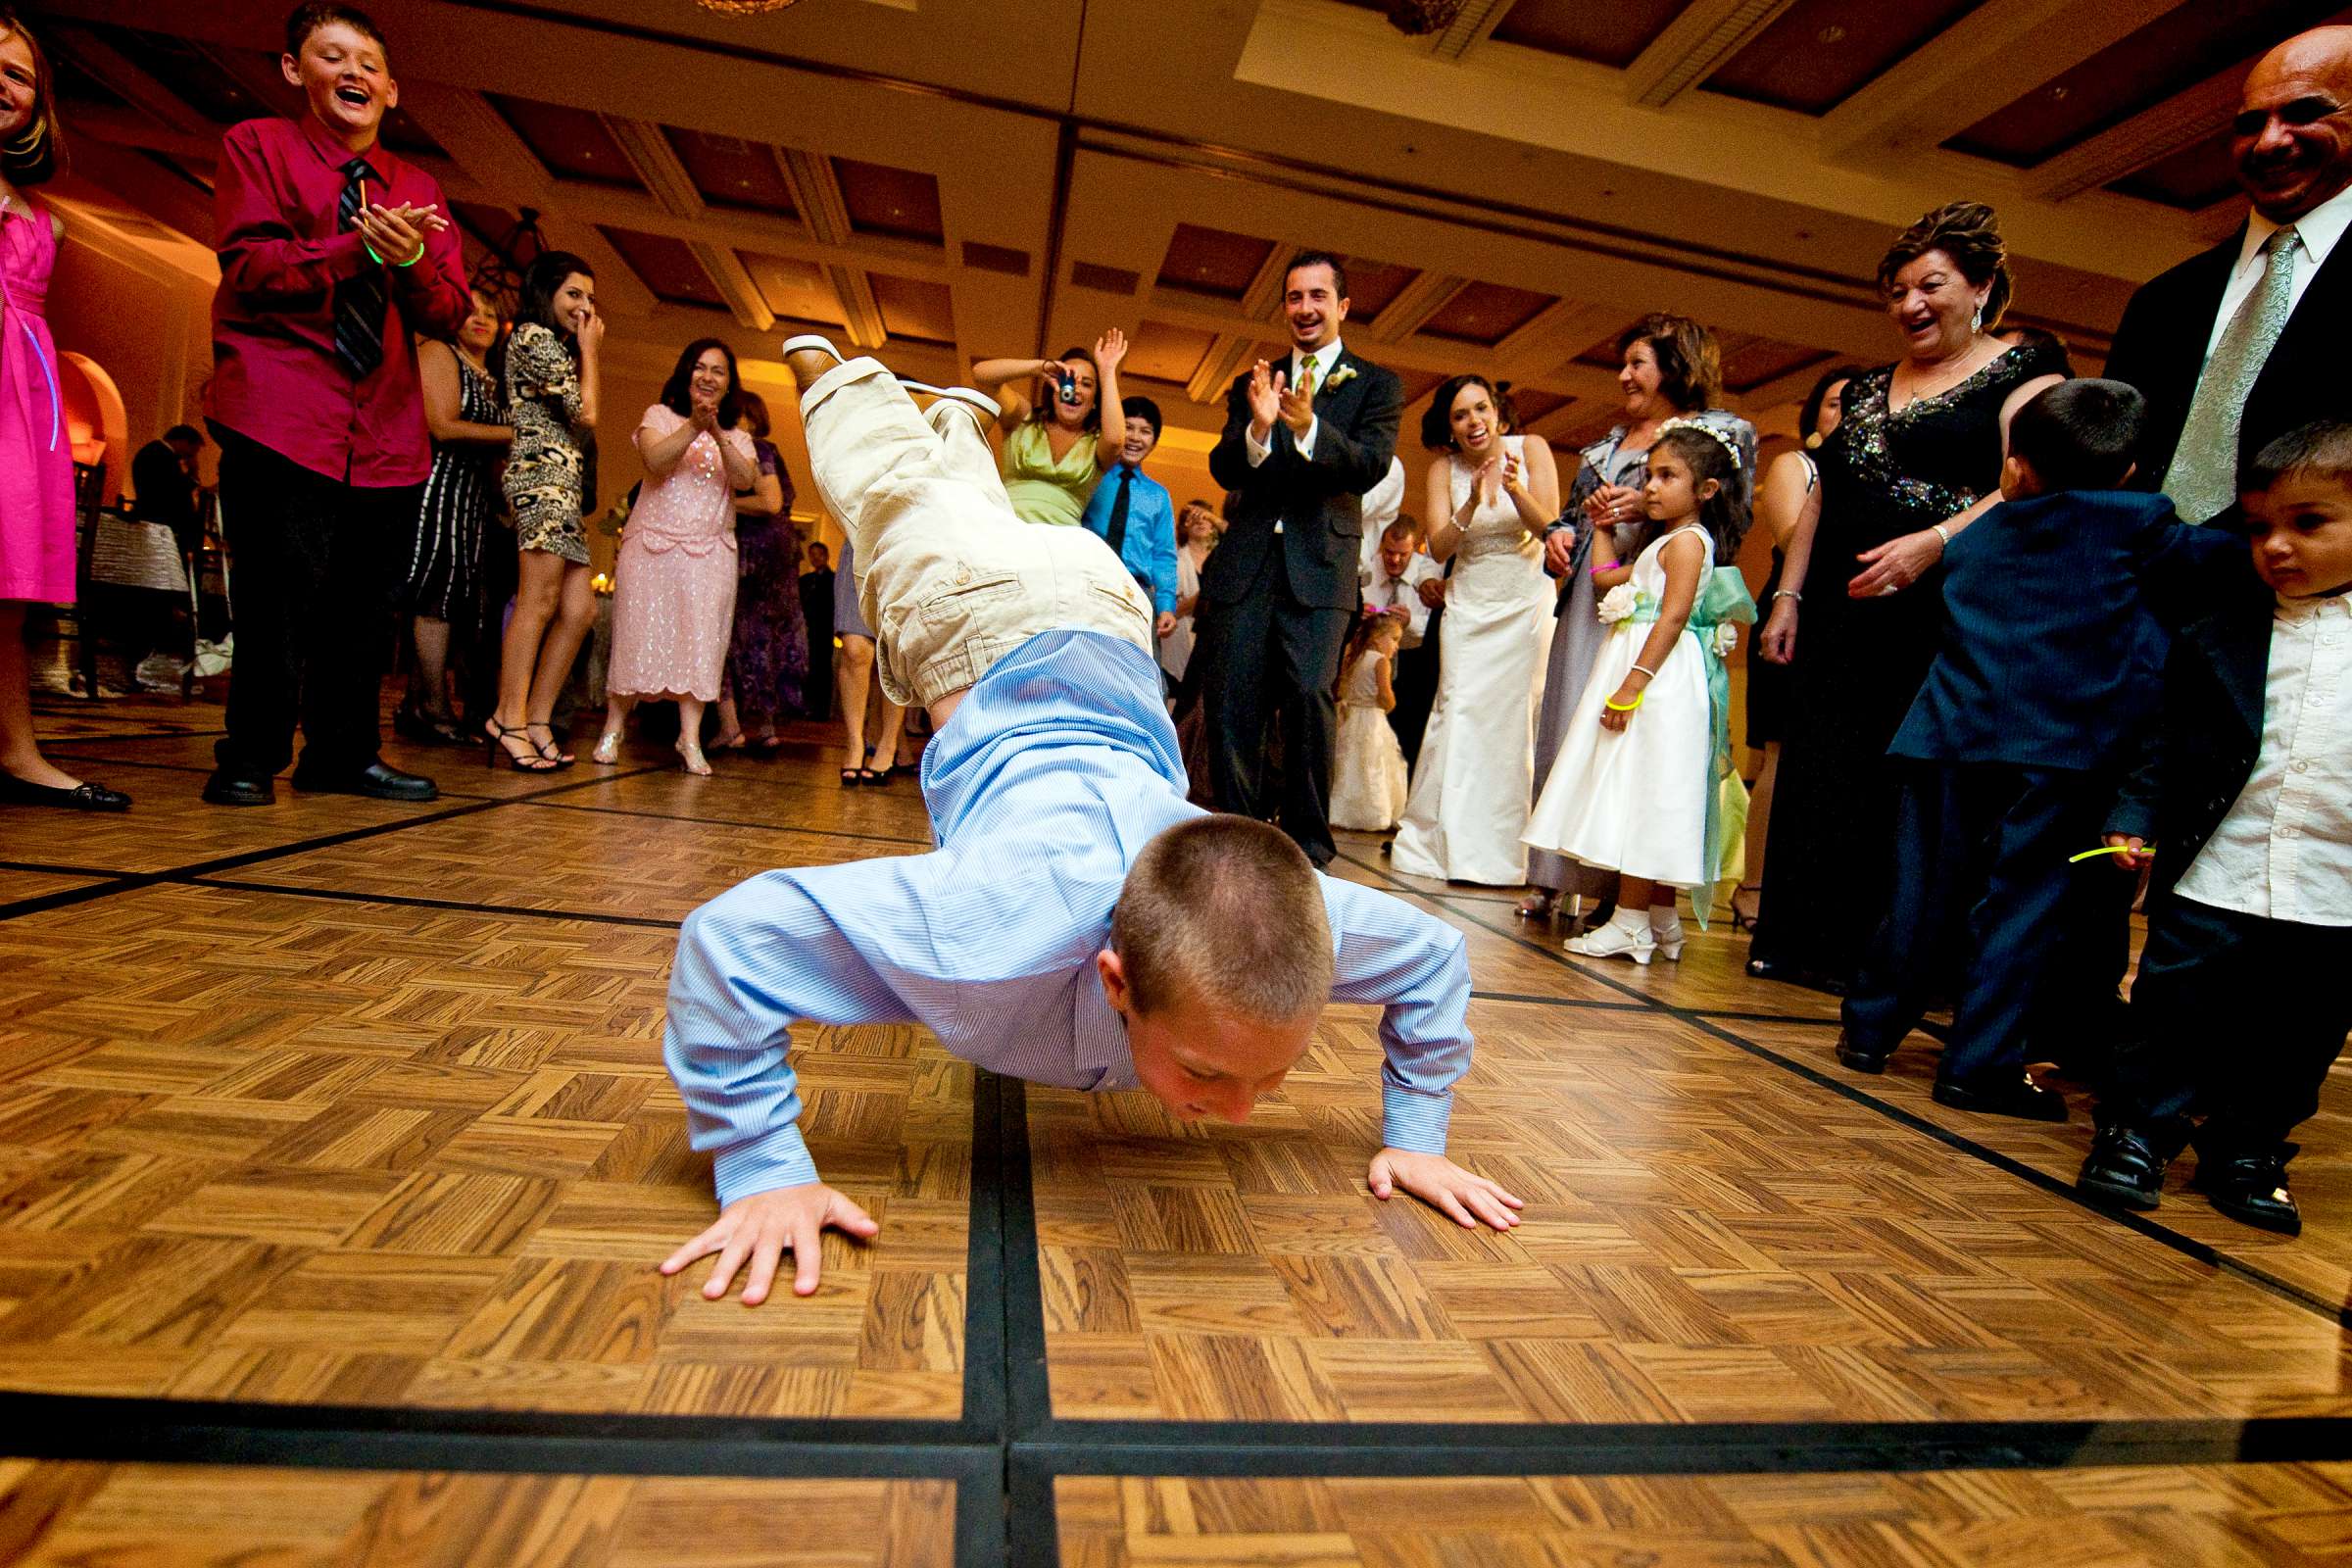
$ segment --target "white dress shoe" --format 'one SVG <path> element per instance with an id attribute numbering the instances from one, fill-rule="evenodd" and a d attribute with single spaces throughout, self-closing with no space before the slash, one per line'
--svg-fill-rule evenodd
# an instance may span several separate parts
<path id="1" fill-rule="evenodd" d="M 799 350 L 813 350 L 826 354 L 838 363 L 844 363 L 844 357 L 836 346 L 827 338 L 818 334 L 803 334 L 787 338 L 782 344 L 780 355 L 787 358 Z"/>
<path id="2" fill-rule="evenodd" d="M 1679 961 L 1686 945 L 1685 931 L 1678 917 L 1671 924 L 1662 927 L 1652 923 L 1650 929 L 1650 937 L 1656 953 L 1671 961 Z"/>

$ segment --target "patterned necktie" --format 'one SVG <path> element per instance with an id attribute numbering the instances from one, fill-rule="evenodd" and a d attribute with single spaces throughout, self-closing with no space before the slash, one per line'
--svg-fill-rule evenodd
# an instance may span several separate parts
<path id="1" fill-rule="evenodd" d="M 2239 432 L 2245 403 L 2290 315 L 2296 229 L 2291 224 L 2276 230 L 2261 248 L 2265 271 L 2223 331 L 2203 368 L 2163 488 L 2182 519 L 2195 524 L 2210 520 L 2235 502 Z"/>
<path id="2" fill-rule="evenodd" d="M 1106 530 L 1106 542 L 1114 554 L 1123 556 L 1123 547 L 1127 531 L 1131 495 L 1131 483 L 1136 469 L 1122 464 L 1118 476 L 1118 484 Z"/>
<path id="3" fill-rule="evenodd" d="M 341 280 L 334 287 L 332 299 L 334 351 L 356 381 L 365 379 L 380 366 L 383 358 L 383 338 L 388 306 L 387 282 L 382 268 L 370 264 L 355 276 Z M 364 158 L 354 158 L 341 169 L 346 180 L 337 205 L 338 232 L 354 231 L 364 205 L 365 180 L 376 176 Z"/>
<path id="4" fill-rule="evenodd" d="M 1299 395 L 1311 400 L 1316 389 L 1315 363 L 1313 354 L 1304 354 L 1300 356 L 1297 389 Z"/>

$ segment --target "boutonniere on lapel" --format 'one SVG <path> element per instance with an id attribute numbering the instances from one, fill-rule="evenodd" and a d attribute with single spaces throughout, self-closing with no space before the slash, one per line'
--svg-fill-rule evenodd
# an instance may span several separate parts
<path id="1" fill-rule="evenodd" d="M 1356 367 L 1351 364 L 1344 361 L 1333 368 L 1331 373 L 1318 389 L 1318 395 L 1333 392 L 1356 375 Z"/>

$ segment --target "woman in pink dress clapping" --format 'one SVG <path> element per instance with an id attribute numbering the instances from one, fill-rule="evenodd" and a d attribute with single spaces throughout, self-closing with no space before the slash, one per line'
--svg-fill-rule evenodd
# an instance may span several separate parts
<path id="1" fill-rule="evenodd" d="M 634 438 L 649 474 L 617 551 L 605 729 L 592 755 L 597 763 L 614 763 L 629 710 L 639 700 L 675 699 L 679 708 L 678 752 L 688 772 L 706 776 L 711 771 L 699 744 L 704 706 L 719 697 L 731 630 L 738 568 L 732 497 L 757 479 L 757 458 L 749 435 L 736 429 L 741 392 L 734 356 L 722 342 L 705 338 L 685 348 L 658 403 L 646 411 Z"/>

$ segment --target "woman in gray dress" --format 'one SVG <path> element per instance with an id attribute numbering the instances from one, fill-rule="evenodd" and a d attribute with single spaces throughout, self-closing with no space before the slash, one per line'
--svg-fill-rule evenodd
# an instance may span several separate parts
<path id="1" fill-rule="evenodd" d="M 1714 405 L 1721 392 L 1720 353 L 1711 330 L 1685 317 L 1655 313 L 1629 326 L 1617 339 L 1623 404 L 1620 422 L 1602 439 L 1584 449 L 1562 517 L 1545 532 L 1545 570 L 1562 580 L 1536 735 L 1535 777 L 1537 790 L 1548 775 L 1606 631 L 1597 618 L 1597 598 L 1587 565 L 1593 529 L 1610 528 L 1619 559 L 1630 560 L 1649 541 L 1641 494 L 1647 454 L 1661 426 L 1675 418 L 1698 420 L 1728 437 L 1739 451 L 1742 485 L 1752 491 L 1757 437 L 1748 421 Z M 1523 918 L 1548 917 L 1563 894 L 1602 902 L 1614 896 L 1615 873 L 1596 871 L 1547 852 L 1534 851 L 1529 861 L 1530 896 L 1517 907 Z"/>

